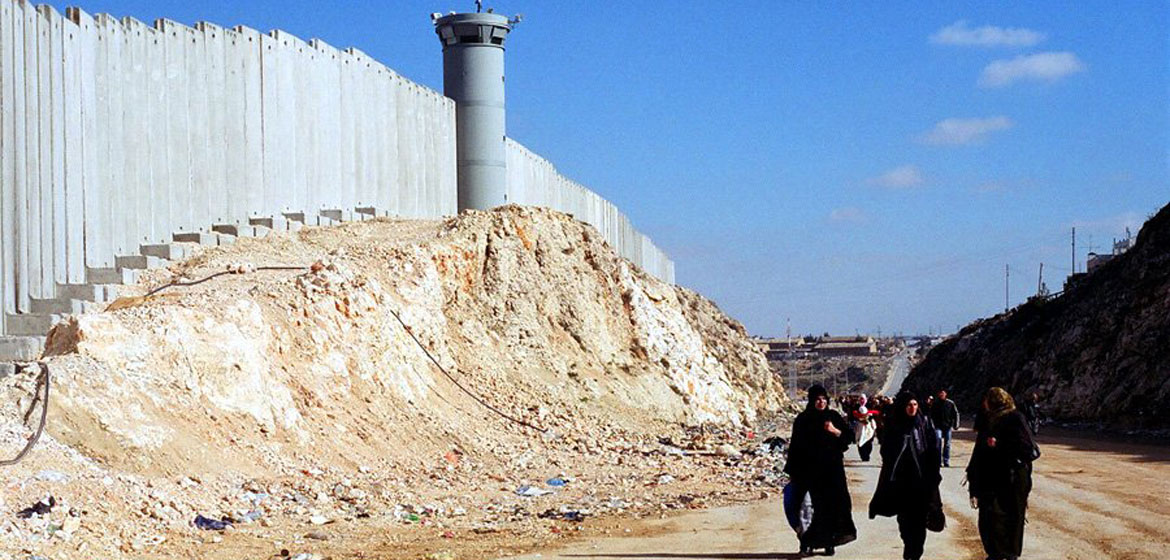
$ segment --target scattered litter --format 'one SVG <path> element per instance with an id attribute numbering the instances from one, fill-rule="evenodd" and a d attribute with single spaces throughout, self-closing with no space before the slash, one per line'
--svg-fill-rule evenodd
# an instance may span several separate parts
<path id="1" fill-rule="evenodd" d="M 774 436 L 761 441 L 761 450 L 770 454 L 782 454 L 786 451 L 788 442 L 785 438 L 778 436 Z"/>
<path id="2" fill-rule="evenodd" d="M 330 539 L 329 535 L 323 532 L 318 531 L 314 531 L 308 533 L 303 536 L 308 539 L 323 541 Z"/>
<path id="3" fill-rule="evenodd" d="M 716 453 L 721 456 L 732 458 L 737 458 L 741 456 L 740 451 L 730 444 L 726 443 L 719 445 L 716 449 Z"/>
<path id="4" fill-rule="evenodd" d="M 661 474 L 657 480 L 657 484 L 662 485 L 668 484 L 675 481 L 675 477 L 669 474 Z"/>
<path id="5" fill-rule="evenodd" d="M 542 519 L 551 519 L 568 521 L 573 522 L 583 522 L 588 514 L 577 510 L 563 510 L 548 509 L 537 516 Z"/>
<path id="6" fill-rule="evenodd" d="M 31 506 L 20 511 L 16 514 L 18 518 L 28 519 L 35 515 L 46 515 L 50 513 L 52 509 L 56 504 L 55 498 L 51 495 L 44 499 L 40 500 Z"/>
<path id="7" fill-rule="evenodd" d="M 205 517 L 199 513 L 194 520 L 194 524 L 197 528 L 205 530 L 213 530 L 222 531 L 232 526 L 231 522 L 224 520 L 217 520 Z"/>
<path id="8" fill-rule="evenodd" d="M 258 521 L 263 515 L 261 511 L 257 510 L 251 510 L 238 517 L 238 520 L 242 523 L 252 523 Z"/>
<path id="9" fill-rule="evenodd" d="M 322 515 L 314 515 L 310 517 L 310 523 L 314 525 L 323 525 L 329 522 L 328 518 Z"/>
<path id="10" fill-rule="evenodd" d="M 516 494 L 527 497 L 537 497 L 552 494 L 552 491 L 527 485 L 523 485 L 515 491 Z"/>
<path id="11" fill-rule="evenodd" d="M 553 487 L 562 487 L 568 484 L 567 480 L 559 477 L 555 477 L 550 479 L 546 481 L 546 485 Z"/>
<path id="12" fill-rule="evenodd" d="M 69 481 L 69 476 L 61 472 L 53 470 L 43 470 L 34 475 L 37 480 L 56 483 L 63 483 Z"/>

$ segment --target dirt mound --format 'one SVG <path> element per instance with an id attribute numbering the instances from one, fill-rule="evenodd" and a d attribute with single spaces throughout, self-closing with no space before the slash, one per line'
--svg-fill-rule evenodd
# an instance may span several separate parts
<path id="1" fill-rule="evenodd" d="M 47 441 L 38 451 L 57 473 L 104 490 L 110 503 L 122 503 L 157 532 L 184 527 L 196 511 L 246 513 L 255 506 L 239 496 L 282 496 L 286 515 L 367 518 L 372 510 L 446 493 L 469 499 L 494 496 L 500 481 L 536 480 L 580 466 L 612 464 L 613 454 L 660 448 L 659 438 L 685 439 L 684 425 L 715 424 L 740 430 L 787 404 L 765 361 L 738 324 L 696 293 L 662 283 L 617 257 L 592 227 L 546 209 L 508 207 L 488 212 L 469 212 L 445 221 L 369 221 L 251 240 L 207 251 L 143 282 L 143 291 L 176 280 L 195 280 L 228 269 L 242 272 L 119 302 L 108 311 L 76 317 L 50 333 L 47 351 L 55 382 Z M 125 553 L 151 549 L 150 531 L 130 525 L 118 539 Z M 29 375 L 10 391 L 32 394 Z M 299 267 L 291 270 L 264 270 L 257 267 Z M 632 458 L 627 470 L 645 468 Z M 29 460 L 19 467 L 36 474 Z"/>
<path id="2" fill-rule="evenodd" d="M 1038 392 L 1045 415 L 1059 420 L 1098 423 L 1125 429 L 1164 429 L 1170 427 L 1170 419 L 1161 408 L 1170 397 L 1166 373 L 1170 370 L 1170 258 L 1170 206 L 1165 207 L 1144 225 L 1133 248 L 1073 282 L 1059 297 L 1032 300 L 1007 313 L 973 323 L 929 352 L 907 379 L 907 387 L 926 389 L 949 385 L 961 406 L 975 410 L 987 386 L 1003 386 L 1015 395 Z"/>

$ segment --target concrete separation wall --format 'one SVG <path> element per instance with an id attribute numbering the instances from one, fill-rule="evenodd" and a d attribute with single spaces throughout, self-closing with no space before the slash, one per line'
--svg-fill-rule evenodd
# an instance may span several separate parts
<path id="1" fill-rule="evenodd" d="M 594 226 L 620 255 L 639 265 L 647 272 L 667 282 L 674 283 L 674 262 L 646 236 L 635 229 L 629 219 L 616 206 L 585 187 L 561 175 L 550 162 L 512 139 L 506 141 L 508 184 L 507 200 L 512 203 L 547 207 L 571 214 L 581 220 Z"/>
<path id="2" fill-rule="evenodd" d="M 140 255 L 142 246 L 171 242 L 176 233 L 208 232 L 216 224 L 248 224 L 249 219 L 297 212 L 313 217 L 323 210 L 375 209 L 378 214 L 411 217 L 437 217 L 457 212 L 455 103 L 437 92 L 406 79 L 356 49 L 340 50 L 316 39 L 307 42 L 279 30 L 265 34 L 242 26 L 230 29 L 203 22 L 191 27 L 164 19 L 152 25 L 71 8 L 64 16 L 48 5 L 36 6 L 22 0 L 0 0 L 0 306 L 5 316 L 35 312 L 33 303 L 58 297 L 64 286 L 92 284 L 95 271 L 116 272 L 116 257 Z M 509 143 L 510 200 L 523 204 L 544 204 L 591 222 L 622 255 L 664 280 L 673 281 L 673 264 L 608 201 L 557 174 L 550 164 L 517 144 Z"/>

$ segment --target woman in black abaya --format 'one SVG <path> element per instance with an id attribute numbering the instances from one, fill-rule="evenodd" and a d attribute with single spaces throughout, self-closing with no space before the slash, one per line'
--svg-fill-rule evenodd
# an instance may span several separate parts
<path id="1" fill-rule="evenodd" d="M 887 410 L 886 424 L 881 443 L 882 466 L 876 490 L 869 506 L 869 516 L 896 516 L 900 535 L 904 544 L 903 558 L 907 560 L 919 560 L 922 555 L 929 520 L 933 522 L 932 530 L 941 531 L 944 520 L 938 487 L 941 480 L 939 446 L 937 436 L 931 421 L 920 408 L 916 397 L 912 392 L 904 391 L 899 393 L 892 407 Z"/>
<path id="2" fill-rule="evenodd" d="M 813 549 L 824 549 L 827 555 L 834 555 L 835 547 L 856 540 L 856 529 L 851 516 L 851 500 L 848 490 L 843 462 L 843 453 L 854 440 L 854 434 L 842 416 L 828 407 L 829 401 L 827 392 L 820 384 L 809 388 L 807 408 L 798 415 L 794 423 L 785 471 L 791 479 L 810 491 L 813 513 L 811 524 L 800 537 L 802 554 L 811 554 Z"/>

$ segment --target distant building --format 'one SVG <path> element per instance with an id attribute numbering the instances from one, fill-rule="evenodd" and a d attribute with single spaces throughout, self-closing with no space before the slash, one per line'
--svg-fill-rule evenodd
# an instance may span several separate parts
<path id="1" fill-rule="evenodd" d="M 1120 240 L 1116 239 L 1113 241 L 1111 254 L 1100 254 L 1093 252 L 1088 253 L 1086 270 L 1090 273 L 1101 266 L 1132 248 L 1133 244 L 1133 239 L 1128 227 L 1126 230 L 1126 237 Z"/>
<path id="2" fill-rule="evenodd" d="M 803 338 L 796 337 L 790 338 L 773 338 L 753 337 L 753 341 L 765 354 L 768 360 L 775 361 L 797 357 L 808 357 L 808 349 Z"/>
<path id="3" fill-rule="evenodd" d="M 871 338 L 867 338 L 859 340 L 824 342 L 819 343 L 814 347 L 814 351 L 821 356 L 874 356 L 878 354 L 878 348 L 876 342 Z"/>
<path id="4" fill-rule="evenodd" d="M 1111 254 L 1099 254 L 1092 252 L 1088 253 L 1087 266 L 1087 270 L 1090 274 L 1096 269 L 1114 258 L 1115 255 Z"/>

